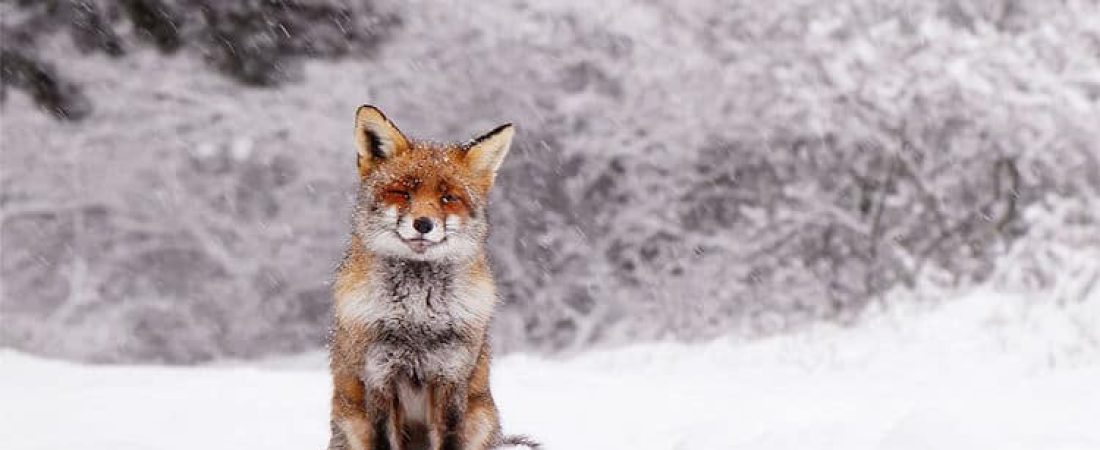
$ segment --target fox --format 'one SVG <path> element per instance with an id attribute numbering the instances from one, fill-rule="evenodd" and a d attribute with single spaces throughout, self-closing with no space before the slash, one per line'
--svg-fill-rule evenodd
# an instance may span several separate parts
<path id="1" fill-rule="evenodd" d="M 504 436 L 489 384 L 491 354 L 488 333 L 498 296 L 487 258 L 487 202 L 498 170 L 509 150 L 516 128 L 507 123 L 463 144 L 445 144 L 408 138 L 376 106 L 364 105 L 357 108 L 354 127 L 359 187 L 354 208 L 350 241 L 333 283 L 334 315 L 329 345 L 332 382 L 330 450 L 481 450 L 501 448 L 539 448 L 539 444 L 524 436 Z"/>

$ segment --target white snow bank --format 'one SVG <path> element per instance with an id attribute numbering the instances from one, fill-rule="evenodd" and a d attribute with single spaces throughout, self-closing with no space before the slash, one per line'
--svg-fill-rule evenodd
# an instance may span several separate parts
<path id="1" fill-rule="evenodd" d="M 788 336 L 753 342 L 721 340 L 702 345 L 648 344 L 625 349 L 593 352 L 559 361 L 514 354 L 496 361 L 493 383 L 507 432 L 532 434 L 550 449 L 844 449 L 1099 449 L 1100 437 L 1100 294 L 1069 305 L 982 291 L 936 308 L 930 305 L 893 309 L 850 329 L 822 327 Z M 83 366 L 44 360 L 8 351 L 0 353 L 0 449 L 321 449 L 327 440 L 328 380 L 321 355 L 307 355 L 251 367 L 236 365 L 191 368 Z"/>

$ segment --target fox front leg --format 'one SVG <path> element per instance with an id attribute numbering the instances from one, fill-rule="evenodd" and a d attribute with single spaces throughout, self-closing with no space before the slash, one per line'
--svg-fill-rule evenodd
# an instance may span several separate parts
<path id="1" fill-rule="evenodd" d="M 466 450 L 466 443 L 462 431 L 462 422 L 466 412 L 466 406 L 465 389 L 450 383 L 440 383 L 430 388 L 429 399 L 428 425 L 430 450 Z"/>
<path id="2" fill-rule="evenodd" d="M 489 388 L 489 351 L 487 345 L 482 347 L 477 363 L 466 385 L 465 398 L 466 402 L 459 430 L 462 436 L 462 440 L 468 450 L 486 450 L 492 448 L 501 441 L 500 429 L 498 413 Z"/>
<path id="3" fill-rule="evenodd" d="M 365 389 L 360 379 L 354 373 L 344 370 L 334 370 L 333 377 L 333 388 L 331 422 L 331 435 L 328 450 L 365 450 L 372 437 L 372 432 L 365 402 Z"/>
<path id="4" fill-rule="evenodd" d="M 486 393 L 471 394 L 467 401 L 466 411 L 461 420 L 459 428 L 456 432 L 461 434 L 461 440 L 466 447 L 460 447 L 467 450 L 487 450 L 491 448 L 501 439 L 498 419 L 492 398 Z"/>
<path id="5" fill-rule="evenodd" d="M 430 450 L 488 450 L 500 440 L 499 425 L 491 396 L 486 392 L 470 393 L 468 389 L 452 387 L 437 388 L 438 393 L 437 402 L 433 401 L 429 429 Z"/>
<path id="6" fill-rule="evenodd" d="M 337 371 L 334 375 L 334 392 L 332 402 L 332 416 L 331 425 L 332 433 L 329 444 L 329 450 L 403 450 L 399 444 L 393 445 L 393 439 L 396 434 L 391 420 L 395 398 L 380 391 L 367 392 L 359 377 L 354 374 Z"/>

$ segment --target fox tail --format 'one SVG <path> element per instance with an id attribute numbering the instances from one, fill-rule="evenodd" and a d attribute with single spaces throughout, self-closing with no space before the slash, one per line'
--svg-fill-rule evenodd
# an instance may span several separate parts
<path id="1" fill-rule="evenodd" d="M 511 435 L 503 437 L 498 445 L 493 448 L 500 449 L 524 449 L 537 450 L 541 448 L 541 444 L 534 440 L 524 435 Z"/>

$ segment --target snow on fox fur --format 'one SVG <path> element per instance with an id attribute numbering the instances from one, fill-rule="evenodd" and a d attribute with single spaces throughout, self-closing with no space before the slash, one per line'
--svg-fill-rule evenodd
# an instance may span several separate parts
<path id="1" fill-rule="evenodd" d="M 463 145 L 445 145 L 409 139 L 376 108 L 366 105 L 357 110 L 355 134 L 361 183 L 350 243 L 335 283 L 335 316 L 330 358 L 333 381 L 331 449 L 485 449 L 516 445 L 538 447 L 523 437 L 504 437 L 489 385 L 490 352 L 487 333 L 498 296 L 486 255 L 487 222 L 486 203 L 497 170 L 510 147 L 514 129 L 509 123 Z"/>

